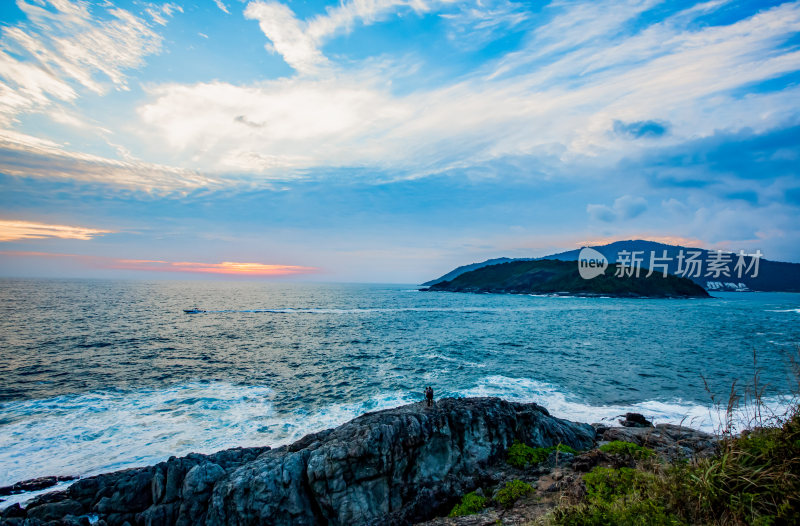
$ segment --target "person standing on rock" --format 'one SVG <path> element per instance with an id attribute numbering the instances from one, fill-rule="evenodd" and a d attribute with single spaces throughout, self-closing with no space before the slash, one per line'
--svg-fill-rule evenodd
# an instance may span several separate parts
<path id="1" fill-rule="evenodd" d="M 431 386 L 427 386 L 425 390 L 425 395 L 428 408 L 429 406 L 430 408 L 433 404 L 434 394 L 433 389 Z"/>

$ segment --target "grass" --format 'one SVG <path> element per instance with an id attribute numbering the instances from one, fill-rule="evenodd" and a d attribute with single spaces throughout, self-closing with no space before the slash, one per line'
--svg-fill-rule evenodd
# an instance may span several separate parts
<path id="1" fill-rule="evenodd" d="M 684 524 L 773 526 L 800 524 L 800 405 L 796 396 L 785 414 L 773 415 L 763 401 L 763 393 L 754 359 L 754 381 L 740 398 L 733 388 L 725 406 L 715 403 L 722 417 L 718 435 L 720 439 L 720 451 L 716 456 L 669 464 L 659 462 L 644 448 L 624 442 L 612 442 L 600 448 L 608 453 L 629 455 L 637 460 L 636 468 L 615 468 L 597 467 L 582 478 L 586 488 L 586 497 L 559 506 L 549 516 L 549 523 L 565 525 L 680 525 Z M 797 360 L 792 360 L 793 369 L 800 386 L 800 370 Z M 747 414 L 747 421 L 735 420 L 735 414 Z"/>
<path id="2" fill-rule="evenodd" d="M 528 483 L 516 479 L 506 483 L 504 487 L 500 489 L 495 497 L 497 504 L 504 508 L 511 508 L 518 499 L 533 492 L 534 488 Z"/>
<path id="3" fill-rule="evenodd" d="M 474 492 L 471 492 L 464 495 L 460 503 L 456 504 L 449 514 L 449 517 L 458 517 L 476 514 L 485 508 L 487 504 L 487 499 L 484 497 L 479 495 Z"/>
<path id="4" fill-rule="evenodd" d="M 653 450 L 630 442 L 620 441 L 613 441 L 599 447 L 600 451 L 611 454 L 634 458 L 634 459 L 641 460 L 651 457 L 655 454 Z"/>
<path id="5" fill-rule="evenodd" d="M 579 453 L 569 446 L 562 444 L 546 447 L 540 447 L 534 448 L 516 440 L 507 451 L 507 461 L 510 465 L 521 468 L 531 465 L 539 464 L 547 460 L 550 454 L 554 451 L 576 454 Z"/>

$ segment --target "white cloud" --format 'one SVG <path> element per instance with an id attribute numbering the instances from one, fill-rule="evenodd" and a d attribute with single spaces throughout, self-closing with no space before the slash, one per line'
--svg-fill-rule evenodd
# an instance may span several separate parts
<path id="1" fill-rule="evenodd" d="M 222 0 L 214 0 L 214 2 L 218 8 L 227 14 L 231 14 L 228 8 L 224 3 Z"/>
<path id="2" fill-rule="evenodd" d="M 473 4 L 467 2 L 459 4 L 460 9 L 451 13 L 443 13 L 439 15 L 450 24 L 449 38 L 465 48 L 480 48 L 506 30 L 518 28 L 528 20 L 529 16 L 525 5 L 507 0 L 497 0 L 493 1 L 480 1 Z"/>
<path id="3" fill-rule="evenodd" d="M 49 179 L 67 179 L 107 185 L 158 194 L 175 193 L 185 193 L 202 188 L 220 188 L 222 184 L 221 180 L 201 175 L 195 171 L 132 160 L 121 161 L 83 153 L 70 152 L 54 142 L 25 135 L 10 131 L 0 131 L 0 172 L 9 176 L 30 177 L 37 177 Z"/>
<path id="4" fill-rule="evenodd" d="M 554 19 L 555 27 L 536 31 L 534 40 L 558 48 L 558 56 L 531 71 L 517 55 L 473 75 L 442 87 L 395 95 L 384 70 L 369 63 L 361 71 L 345 71 L 332 67 L 316 77 L 301 76 L 241 86 L 221 82 L 190 85 L 167 85 L 150 88 L 151 101 L 139 109 L 148 133 L 154 133 L 174 152 L 181 152 L 193 167 L 222 171 L 253 172 L 279 178 L 295 176 L 298 170 L 330 166 L 368 166 L 416 176 L 471 167 L 507 156 L 556 157 L 567 163 L 589 158 L 609 166 L 622 156 L 657 145 L 673 144 L 726 129 L 767 129 L 785 120 L 800 87 L 737 98 L 729 90 L 800 69 L 800 52 L 775 48 L 800 28 L 800 4 L 785 4 L 730 25 L 688 30 L 669 19 L 632 36 L 619 33 L 631 16 L 623 7 L 641 11 L 651 4 L 627 1 L 567 21 L 572 9 Z M 300 45 L 309 32 L 301 27 L 276 22 L 279 17 L 296 20 L 284 5 L 257 3 L 247 9 L 275 10 L 271 24 L 282 27 L 286 38 L 276 38 L 275 43 L 295 42 L 282 52 L 304 72 L 326 62 L 311 39 Z M 664 121 L 670 127 L 670 135 L 635 145 L 611 132 L 615 120 L 630 122 L 648 120 Z M 581 46 L 589 34 L 608 41 Z M 499 67 L 507 74 L 486 78 Z M 595 27 L 604 28 L 612 37 L 602 37 Z M 345 28 L 345 22 L 328 24 Z"/>
<path id="5" fill-rule="evenodd" d="M 24 0 L 18 0 L 17 4 L 29 19 L 14 26 L 3 27 L 0 41 L 0 125 L 8 126 L 17 115 L 24 112 L 40 110 L 54 101 L 74 101 L 80 88 L 99 94 L 105 93 L 111 88 L 127 90 L 125 71 L 143 64 L 143 57 L 160 51 L 161 38 L 144 20 L 127 11 L 108 4 L 90 14 L 88 4 L 55 0 L 30 3 Z M 157 23 L 166 23 L 165 17 L 182 8 L 171 3 L 157 7 L 151 6 L 146 9 Z"/>
<path id="6" fill-rule="evenodd" d="M 303 23 L 299 21 L 289 7 L 283 4 L 275 2 L 252 2 L 246 7 L 245 14 L 246 18 L 258 20 L 261 30 L 272 42 L 268 49 L 282 55 L 287 64 L 300 72 L 312 72 L 327 61 L 317 47 L 317 42 L 306 31 Z"/>
<path id="7" fill-rule="evenodd" d="M 325 14 L 316 16 L 306 21 L 299 20 L 288 6 L 279 2 L 251 1 L 245 9 L 245 18 L 257 20 L 262 31 L 271 42 L 266 48 L 281 55 L 288 64 L 300 73 L 315 73 L 328 62 L 319 48 L 328 39 L 338 34 L 350 32 L 357 23 L 369 25 L 381 20 L 389 14 L 395 12 L 400 8 L 408 8 L 418 13 L 431 11 L 431 4 L 446 4 L 454 0 L 346 0 L 335 7 L 328 7 Z"/>

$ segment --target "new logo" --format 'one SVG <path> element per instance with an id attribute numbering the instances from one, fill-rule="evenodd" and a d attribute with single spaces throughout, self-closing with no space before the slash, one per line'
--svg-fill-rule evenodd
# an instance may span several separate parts
<path id="1" fill-rule="evenodd" d="M 596 250 L 588 247 L 583 247 L 578 256 L 579 273 L 582 278 L 587 280 L 592 279 L 604 273 L 608 266 L 608 261 L 605 256 Z"/>

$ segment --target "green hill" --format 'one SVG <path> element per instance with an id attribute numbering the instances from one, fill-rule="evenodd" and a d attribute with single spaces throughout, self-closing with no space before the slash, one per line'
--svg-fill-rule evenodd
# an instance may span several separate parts
<path id="1" fill-rule="evenodd" d="M 580 277 L 576 261 L 546 260 L 533 260 L 529 261 L 515 261 L 487 266 L 461 274 L 450 280 L 433 284 L 428 290 L 437 291 L 488 293 L 537 294 L 554 294 L 561 293 L 575 295 L 628 297 L 708 297 L 707 291 L 690 280 L 670 275 L 663 277 L 661 273 L 655 273 L 647 279 L 647 269 L 641 269 L 640 277 L 615 277 L 613 268 L 607 269 L 606 273 L 589 280 Z"/>

